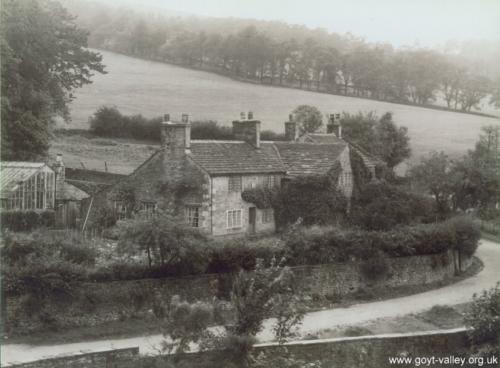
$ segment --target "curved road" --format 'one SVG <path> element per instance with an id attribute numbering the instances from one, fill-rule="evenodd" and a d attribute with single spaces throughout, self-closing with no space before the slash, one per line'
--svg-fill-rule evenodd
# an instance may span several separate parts
<path id="1" fill-rule="evenodd" d="M 352 305 L 346 308 L 341 308 L 307 313 L 299 332 L 303 335 L 328 328 L 333 328 L 340 325 L 348 325 L 385 317 L 393 317 L 413 313 L 418 313 L 440 304 L 453 305 L 470 301 L 473 294 L 492 287 L 500 280 L 500 244 L 482 239 L 476 255 L 484 262 L 484 269 L 478 274 L 462 281 L 442 288 L 419 294 L 376 302 Z M 88 352 L 139 346 L 141 354 L 156 353 L 156 347 L 163 338 L 158 335 L 119 339 L 94 341 L 47 346 L 39 345 L 35 346 L 20 344 L 1 344 L 1 366 L 11 363 L 27 362 L 60 355 L 69 355 L 81 352 Z M 260 342 L 272 341 L 272 328 L 273 320 L 266 320 L 264 331 L 257 336 Z"/>

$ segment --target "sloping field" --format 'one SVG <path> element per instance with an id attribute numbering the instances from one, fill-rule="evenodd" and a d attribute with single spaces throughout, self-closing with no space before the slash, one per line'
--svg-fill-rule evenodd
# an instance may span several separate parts
<path id="1" fill-rule="evenodd" d="M 148 117 L 158 116 L 168 112 L 174 116 L 178 116 L 183 112 L 189 113 L 193 119 L 213 119 L 225 124 L 230 124 L 231 120 L 238 117 L 240 112 L 251 110 L 262 122 L 262 129 L 283 131 L 283 123 L 291 111 L 300 104 L 309 104 L 317 106 L 324 113 L 347 111 L 353 113 L 373 110 L 381 114 L 387 111 L 393 112 L 396 123 L 408 127 L 415 159 L 431 150 L 444 150 L 454 156 L 462 154 L 473 147 L 482 126 L 494 124 L 500 125 L 500 119 L 409 106 L 349 97 L 337 96 L 299 90 L 242 83 L 231 79 L 210 73 L 186 69 L 166 64 L 146 61 L 108 52 L 102 52 L 108 74 L 94 76 L 94 83 L 77 91 L 75 100 L 71 106 L 73 122 L 70 128 L 88 128 L 88 117 L 101 105 L 116 105 L 124 114 L 142 114 Z"/>

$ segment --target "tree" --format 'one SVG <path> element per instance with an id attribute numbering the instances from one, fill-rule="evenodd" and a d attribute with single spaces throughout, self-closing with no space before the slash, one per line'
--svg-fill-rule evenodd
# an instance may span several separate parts
<path id="1" fill-rule="evenodd" d="M 234 278 L 229 307 L 234 315 L 234 319 L 231 323 L 226 319 L 218 320 L 217 315 L 221 313 L 218 309 L 217 302 L 211 304 L 201 303 L 190 304 L 182 301 L 175 295 L 167 304 L 161 296 L 157 296 L 153 310 L 162 325 L 165 339 L 163 345 L 164 351 L 171 353 L 180 353 L 189 351 L 191 343 L 196 343 L 202 349 L 213 349 L 218 351 L 217 358 L 217 367 L 248 367 L 259 366 L 262 361 L 251 356 L 256 334 L 262 330 L 264 321 L 272 316 L 277 316 L 276 324 L 272 327 L 278 341 L 282 343 L 294 335 L 294 329 L 301 323 L 304 313 L 294 289 L 293 273 L 288 267 L 284 267 L 273 259 L 269 267 L 264 267 L 262 261 L 257 264 L 255 270 L 251 272 L 240 271 Z M 223 328 L 219 328 L 217 335 L 208 329 L 216 323 L 223 324 Z"/>
<path id="2" fill-rule="evenodd" d="M 48 150 L 51 124 L 57 115 L 69 121 L 68 104 L 73 97 L 71 93 L 74 89 L 91 82 L 92 71 L 104 73 L 104 67 L 101 63 L 102 58 L 99 54 L 86 50 L 87 33 L 74 25 L 74 20 L 60 4 L 47 0 L 31 0 L 23 1 L 7 0 L 2 3 L 1 18 L 1 51 L 2 55 L 1 80 L 2 149 L 1 154 L 3 160 L 32 160 L 45 156 Z"/>
<path id="3" fill-rule="evenodd" d="M 301 105 L 296 108 L 293 111 L 295 121 L 299 124 L 299 128 L 302 134 L 307 133 L 312 133 L 317 131 L 321 127 L 323 123 L 322 119 L 322 115 L 318 108 L 308 105 Z"/>
<path id="4" fill-rule="evenodd" d="M 470 112 L 473 107 L 477 108 L 482 99 L 487 96 L 491 89 L 489 79 L 485 77 L 476 75 L 466 75 L 464 79 L 459 97 L 459 101 L 461 105 L 461 110 L 464 111 Z"/>
<path id="5" fill-rule="evenodd" d="M 487 126 L 482 128 L 482 132 L 474 150 L 469 152 L 465 157 L 455 162 L 452 170 L 456 177 L 454 198 L 456 207 L 461 209 L 476 208 L 484 210 L 489 208 L 493 208 L 500 199 L 500 127 L 494 126 Z"/>
<path id="6" fill-rule="evenodd" d="M 409 144 L 408 128 L 404 127 L 397 127 L 392 118 L 392 113 L 386 112 L 379 120 L 375 127 L 375 134 L 377 146 L 374 153 L 380 157 L 387 165 L 391 169 L 392 169 L 411 155 L 411 150 Z"/>
<path id="7" fill-rule="evenodd" d="M 438 212 L 443 215 L 449 211 L 450 198 L 453 194 L 453 188 L 454 184 L 451 172 L 451 160 L 442 152 L 433 152 L 426 157 L 422 158 L 420 164 L 412 168 L 410 174 L 413 183 L 427 191 L 434 197 Z"/>
<path id="8" fill-rule="evenodd" d="M 493 104 L 495 107 L 500 108 L 500 78 L 498 78 L 493 88 L 492 94 L 490 100 L 490 104 Z"/>
<path id="9" fill-rule="evenodd" d="M 206 240 L 202 233 L 194 229 L 188 227 L 180 223 L 168 213 L 161 211 L 152 216 L 148 216 L 145 214 L 139 214 L 129 220 L 124 222 L 120 229 L 119 244 L 122 251 L 132 254 L 137 253 L 137 251 L 146 253 L 148 261 L 150 267 L 154 264 L 163 266 L 167 265 L 172 266 L 180 263 L 185 260 L 189 259 L 190 264 L 198 264 L 200 268 L 204 265 L 203 253 L 200 248 L 200 244 L 204 244 Z"/>
<path id="10" fill-rule="evenodd" d="M 409 143 L 408 131 L 406 127 L 397 127 L 393 120 L 390 112 L 385 113 L 380 119 L 373 111 L 367 114 L 359 113 L 355 115 L 344 113 L 341 120 L 343 135 L 345 139 L 360 146 L 367 151 L 383 160 L 387 164 L 388 168 L 392 169 L 411 155 L 411 151 Z"/>

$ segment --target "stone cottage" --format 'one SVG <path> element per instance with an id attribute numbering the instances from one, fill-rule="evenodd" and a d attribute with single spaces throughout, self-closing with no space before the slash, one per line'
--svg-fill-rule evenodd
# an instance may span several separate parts
<path id="1" fill-rule="evenodd" d="M 114 210 L 118 219 L 126 217 L 133 211 L 140 210 L 150 214 L 158 209 L 167 209 L 184 217 L 186 224 L 214 236 L 251 234 L 276 231 L 273 209 L 260 209 L 242 199 L 242 191 L 249 188 L 281 186 L 283 180 L 298 176 L 326 174 L 335 165 L 340 162 L 339 187 L 347 198 L 351 198 L 353 185 L 349 151 L 351 146 L 342 139 L 339 133 L 335 134 L 330 126 L 328 134 L 312 134 L 299 136 L 297 124 L 292 119 L 284 124 L 288 141 L 261 141 L 261 122 L 253 118 L 253 113 L 242 114 L 241 119 L 233 121 L 233 134 L 236 140 L 191 140 L 191 126 L 188 115 L 183 114 L 181 121 L 173 122 L 167 113 L 161 126 L 161 148 L 125 179 L 108 190 L 98 193 L 89 204 L 86 217 L 92 219 L 104 204 Z"/>

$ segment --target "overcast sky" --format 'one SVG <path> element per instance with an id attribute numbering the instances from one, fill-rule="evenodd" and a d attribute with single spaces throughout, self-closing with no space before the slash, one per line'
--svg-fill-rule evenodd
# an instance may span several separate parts
<path id="1" fill-rule="evenodd" d="M 349 32 L 373 42 L 389 42 L 396 46 L 407 45 L 434 46 L 444 44 L 447 40 L 500 39 L 500 0 L 103 0 L 108 4 L 132 4 L 138 7 L 147 7 L 152 6 L 177 11 L 200 15 L 224 17 L 252 18 L 270 20 L 280 20 L 290 23 L 304 24 L 310 27 L 322 27 L 334 32 L 343 33 Z"/>

